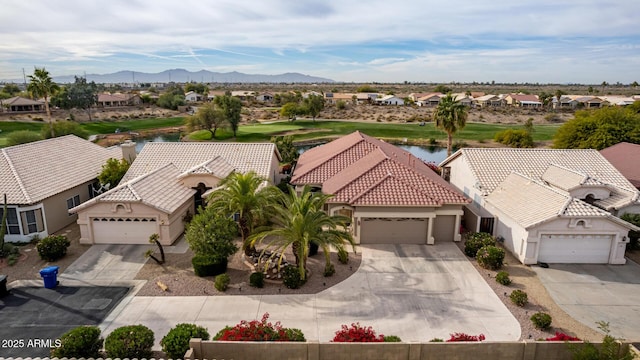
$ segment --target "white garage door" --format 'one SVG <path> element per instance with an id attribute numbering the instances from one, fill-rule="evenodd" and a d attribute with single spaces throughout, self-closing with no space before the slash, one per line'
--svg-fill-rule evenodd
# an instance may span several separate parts
<path id="1" fill-rule="evenodd" d="M 148 244 L 150 235 L 158 232 L 157 223 L 156 218 L 92 218 L 92 224 L 94 244 Z"/>
<path id="2" fill-rule="evenodd" d="M 363 218 L 361 222 L 361 234 L 360 238 L 362 244 L 426 244 L 427 231 L 428 223 L 428 219 L 414 218 Z"/>
<path id="3" fill-rule="evenodd" d="M 554 263 L 582 263 L 605 264 L 609 262 L 609 257 L 611 249 L 612 237 L 609 235 L 564 235 L 557 234 L 553 235 L 543 235 L 540 243 L 538 259 L 539 262 Z"/>

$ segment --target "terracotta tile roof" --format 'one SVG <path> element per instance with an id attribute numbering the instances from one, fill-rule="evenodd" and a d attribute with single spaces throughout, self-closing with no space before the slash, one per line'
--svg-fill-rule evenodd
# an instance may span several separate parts
<path id="1" fill-rule="evenodd" d="M 441 163 L 440 166 L 445 166 L 451 161 L 458 157 L 463 156 L 466 160 L 481 188 L 484 195 L 489 195 L 513 170 L 533 179 L 540 179 L 551 164 L 562 167 L 585 174 L 605 184 L 635 193 L 637 189 L 596 150 L 590 149 L 529 149 L 507 148 L 465 148 L 459 150 Z"/>
<path id="2" fill-rule="evenodd" d="M 34 100 L 17 96 L 7 99 L 3 100 L 3 104 L 6 105 L 20 106 L 31 105 L 44 105 L 44 101 Z"/>
<path id="3" fill-rule="evenodd" d="M 560 191 L 516 172 L 511 172 L 504 180 L 491 194 L 486 197 L 486 202 L 509 216 L 525 228 L 529 228 L 540 223 L 560 217 L 612 217 L 608 212 L 571 197 L 568 193 Z"/>
<path id="4" fill-rule="evenodd" d="M 469 202 L 464 196 L 435 173 L 419 159 L 407 152 L 390 144 L 368 136 L 357 131 L 332 142 L 310 150 L 302 154 L 292 177 L 292 184 L 300 185 L 307 184 L 321 185 L 324 193 L 335 195 L 329 201 L 335 203 L 348 203 L 353 205 L 424 206 L 441 206 L 445 204 L 465 204 Z"/>
<path id="5" fill-rule="evenodd" d="M 116 187 L 70 210 L 72 214 L 93 205 L 97 203 L 103 203 L 138 202 L 155 208 L 169 214 L 174 211 L 188 200 L 195 194 L 196 190 L 183 186 L 178 179 L 180 172 L 178 168 L 171 163 L 157 169 L 152 172 L 120 184 Z"/>
<path id="6" fill-rule="evenodd" d="M 538 102 L 539 100 L 538 96 L 530 94 L 510 94 L 509 96 L 513 99 L 521 102 L 524 101 L 529 101 Z"/>
<path id="7" fill-rule="evenodd" d="M 0 161 L 0 194 L 6 193 L 9 204 L 33 204 L 76 186 L 95 179 L 100 172 L 103 164 L 111 157 L 119 158 L 118 153 L 107 149 L 72 135 L 8 147 L 1 150 Z"/>
<path id="8" fill-rule="evenodd" d="M 640 145 L 622 142 L 602 150 L 600 152 L 604 158 L 605 158 L 637 188 L 640 188 L 640 167 L 637 160 L 640 159 Z"/>
<path id="9" fill-rule="evenodd" d="M 146 144 L 138 155 L 122 181 L 127 181 L 152 171 L 169 163 L 173 163 L 182 174 L 208 162 L 214 161 L 218 157 L 224 160 L 231 167 L 241 172 L 255 171 L 259 175 L 271 178 L 270 170 L 273 154 L 277 152 L 274 144 L 270 143 L 209 143 L 169 142 L 163 143 L 151 142 Z M 216 171 L 223 171 L 218 162 Z"/>

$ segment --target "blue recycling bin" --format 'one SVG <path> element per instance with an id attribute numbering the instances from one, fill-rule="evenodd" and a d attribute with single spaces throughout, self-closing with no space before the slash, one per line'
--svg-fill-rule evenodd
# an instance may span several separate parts
<path id="1" fill-rule="evenodd" d="M 50 266 L 44 268 L 40 270 L 40 274 L 44 281 L 44 287 L 49 289 L 53 289 L 56 288 L 57 284 L 57 276 L 59 268 L 58 266 Z"/>

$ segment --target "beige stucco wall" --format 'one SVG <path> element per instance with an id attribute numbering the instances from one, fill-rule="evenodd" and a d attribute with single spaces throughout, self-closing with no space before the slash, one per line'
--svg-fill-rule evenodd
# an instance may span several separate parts
<path id="1" fill-rule="evenodd" d="M 88 186 L 94 181 L 90 181 L 46 199 L 42 203 L 44 208 L 46 229 L 49 234 L 53 233 L 76 221 L 77 217 L 75 214 L 69 215 L 67 211 L 67 199 L 74 197 L 76 195 L 80 195 L 80 204 L 88 200 L 89 200 L 89 193 Z"/>
<path id="2" fill-rule="evenodd" d="M 181 206 L 170 219 L 169 215 L 159 210 L 140 203 L 98 203 L 79 212 L 77 221 L 80 227 L 81 236 L 80 243 L 85 244 L 94 244 L 92 224 L 91 219 L 96 217 L 100 218 L 121 217 L 151 217 L 156 219 L 158 226 L 159 242 L 164 245 L 170 245 L 177 239 L 184 229 L 184 225 L 182 221 L 182 217 L 187 210 L 193 210 L 193 199 L 191 198 Z M 147 243 L 149 239 L 141 239 L 138 243 L 143 244 Z"/>
<path id="3" fill-rule="evenodd" d="M 196 188 L 201 183 L 210 188 L 214 188 L 217 187 L 221 179 L 211 175 L 207 174 L 190 174 L 181 179 L 181 183 L 186 187 L 192 188 Z"/>

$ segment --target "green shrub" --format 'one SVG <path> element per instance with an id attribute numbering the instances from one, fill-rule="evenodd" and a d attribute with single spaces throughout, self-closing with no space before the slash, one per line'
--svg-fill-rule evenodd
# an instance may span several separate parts
<path id="1" fill-rule="evenodd" d="M 335 266 L 332 264 L 326 264 L 323 273 L 324 277 L 329 277 L 335 274 Z"/>
<path id="2" fill-rule="evenodd" d="M 552 322 L 552 318 L 549 314 L 542 312 L 538 312 L 533 315 L 532 315 L 530 319 L 536 328 L 542 330 L 546 330 L 550 328 Z"/>
<path id="3" fill-rule="evenodd" d="M 226 291 L 230 282 L 230 276 L 225 273 L 216 276 L 214 285 L 217 290 L 222 292 Z"/>
<path id="4" fill-rule="evenodd" d="M 195 255 L 192 259 L 192 263 L 194 270 L 195 274 L 200 277 L 209 276 L 213 276 L 221 274 L 226 272 L 227 266 L 227 261 L 225 260 L 218 262 L 217 259 L 212 256 L 206 255 Z"/>
<path id="5" fill-rule="evenodd" d="M 496 241 L 490 234 L 481 232 L 477 232 L 475 233 L 469 233 L 466 235 L 465 246 L 464 251 L 467 256 L 471 257 L 475 257 L 477 253 L 482 247 L 490 245 L 495 245 Z"/>
<path id="6" fill-rule="evenodd" d="M 428 341 L 430 342 L 444 342 L 444 340 L 440 338 L 434 338 L 430 340 Z"/>
<path id="7" fill-rule="evenodd" d="M 510 298 L 513 303 L 518 306 L 523 307 L 528 303 L 528 297 L 527 293 L 521 290 L 515 290 L 510 294 Z"/>
<path id="8" fill-rule="evenodd" d="M 250 286 L 258 288 L 263 288 L 264 286 L 264 274 L 261 272 L 252 272 L 249 279 Z"/>
<path id="9" fill-rule="evenodd" d="M 506 129 L 495 134 L 494 139 L 497 142 L 506 145 L 510 147 L 519 148 L 532 148 L 534 145 L 532 134 L 528 132 L 524 129 Z"/>
<path id="10" fill-rule="evenodd" d="M 503 285 L 508 286 L 510 283 L 511 285 L 511 280 L 509 277 L 509 273 L 505 271 L 502 271 L 498 272 L 495 279 L 497 280 L 495 281 Z"/>
<path id="11" fill-rule="evenodd" d="M 488 245 L 481 248 L 476 255 L 477 261 L 480 266 L 487 269 L 496 270 L 500 269 L 503 265 L 503 263 L 505 256 L 505 251 L 497 246 Z"/>
<path id="12" fill-rule="evenodd" d="M 601 346 L 597 347 L 593 344 L 587 341 L 586 340 L 584 346 L 576 346 L 573 344 L 569 344 L 569 349 L 572 353 L 573 359 L 578 360 L 632 360 L 637 358 L 628 346 L 617 342 L 617 339 L 610 335 L 609 322 L 599 321 L 597 323 L 600 330 L 605 333 Z M 625 348 L 622 352 L 621 346 Z"/>
<path id="13" fill-rule="evenodd" d="M 349 256 L 347 250 L 343 249 L 344 248 L 339 248 L 337 253 L 339 262 L 343 264 L 347 264 L 349 261 Z"/>
<path id="14" fill-rule="evenodd" d="M 155 340 L 153 331 L 143 325 L 131 325 L 118 328 L 106 337 L 104 345 L 106 356 L 112 358 L 140 358 L 150 358 L 152 354 L 152 348 Z"/>
<path id="15" fill-rule="evenodd" d="M 60 235 L 49 235 L 38 242 L 36 246 L 38 253 L 42 260 L 49 261 L 53 261 L 57 260 L 66 255 L 67 249 L 70 245 L 70 241 L 68 240 L 66 236 Z"/>
<path id="16" fill-rule="evenodd" d="M 387 335 L 389 336 L 384 336 L 384 342 L 402 342 L 401 338 L 397 336 L 393 335 Z"/>
<path id="17" fill-rule="evenodd" d="M 0 252 L 0 258 L 5 257 L 9 257 L 12 255 L 19 256 L 20 252 L 18 247 L 10 243 L 4 243 Z"/>
<path id="18" fill-rule="evenodd" d="M 8 134 L 6 142 L 7 146 L 11 146 L 28 143 L 41 140 L 44 138 L 38 133 L 33 131 L 25 130 L 18 130 L 20 131 L 15 131 Z"/>
<path id="19" fill-rule="evenodd" d="M 302 286 L 306 282 L 301 279 L 299 270 L 297 266 L 291 265 L 286 265 L 283 270 L 283 284 L 288 288 L 292 289 L 296 289 Z"/>
<path id="20" fill-rule="evenodd" d="M 100 352 L 104 340 L 100 336 L 100 329 L 96 326 L 81 326 L 70 330 L 60 337 L 60 346 L 52 349 L 51 352 L 51 357 L 64 358 L 100 358 Z"/>
<path id="21" fill-rule="evenodd" d="M 290 340 L 288 341 L 305 342 L 306 340 L 302 331 L 302 330 L 295 328 L 284 328 L 285 334 L 285 338 Z"/>
<path id="22" fill-rule="evenodd" d="M 207 330 L 203 327 L 195 325 L 195 324 L 181 323 L 172 328 L 162 339 L 160 343 L 162 350 L 167 354 L 168 358 L 177 359 L 183 358 L 185 353 L 189 348 L 189 342 L 191 338 L 199 338 L 203 340 L 209 340 L 210 336 Z"/>

